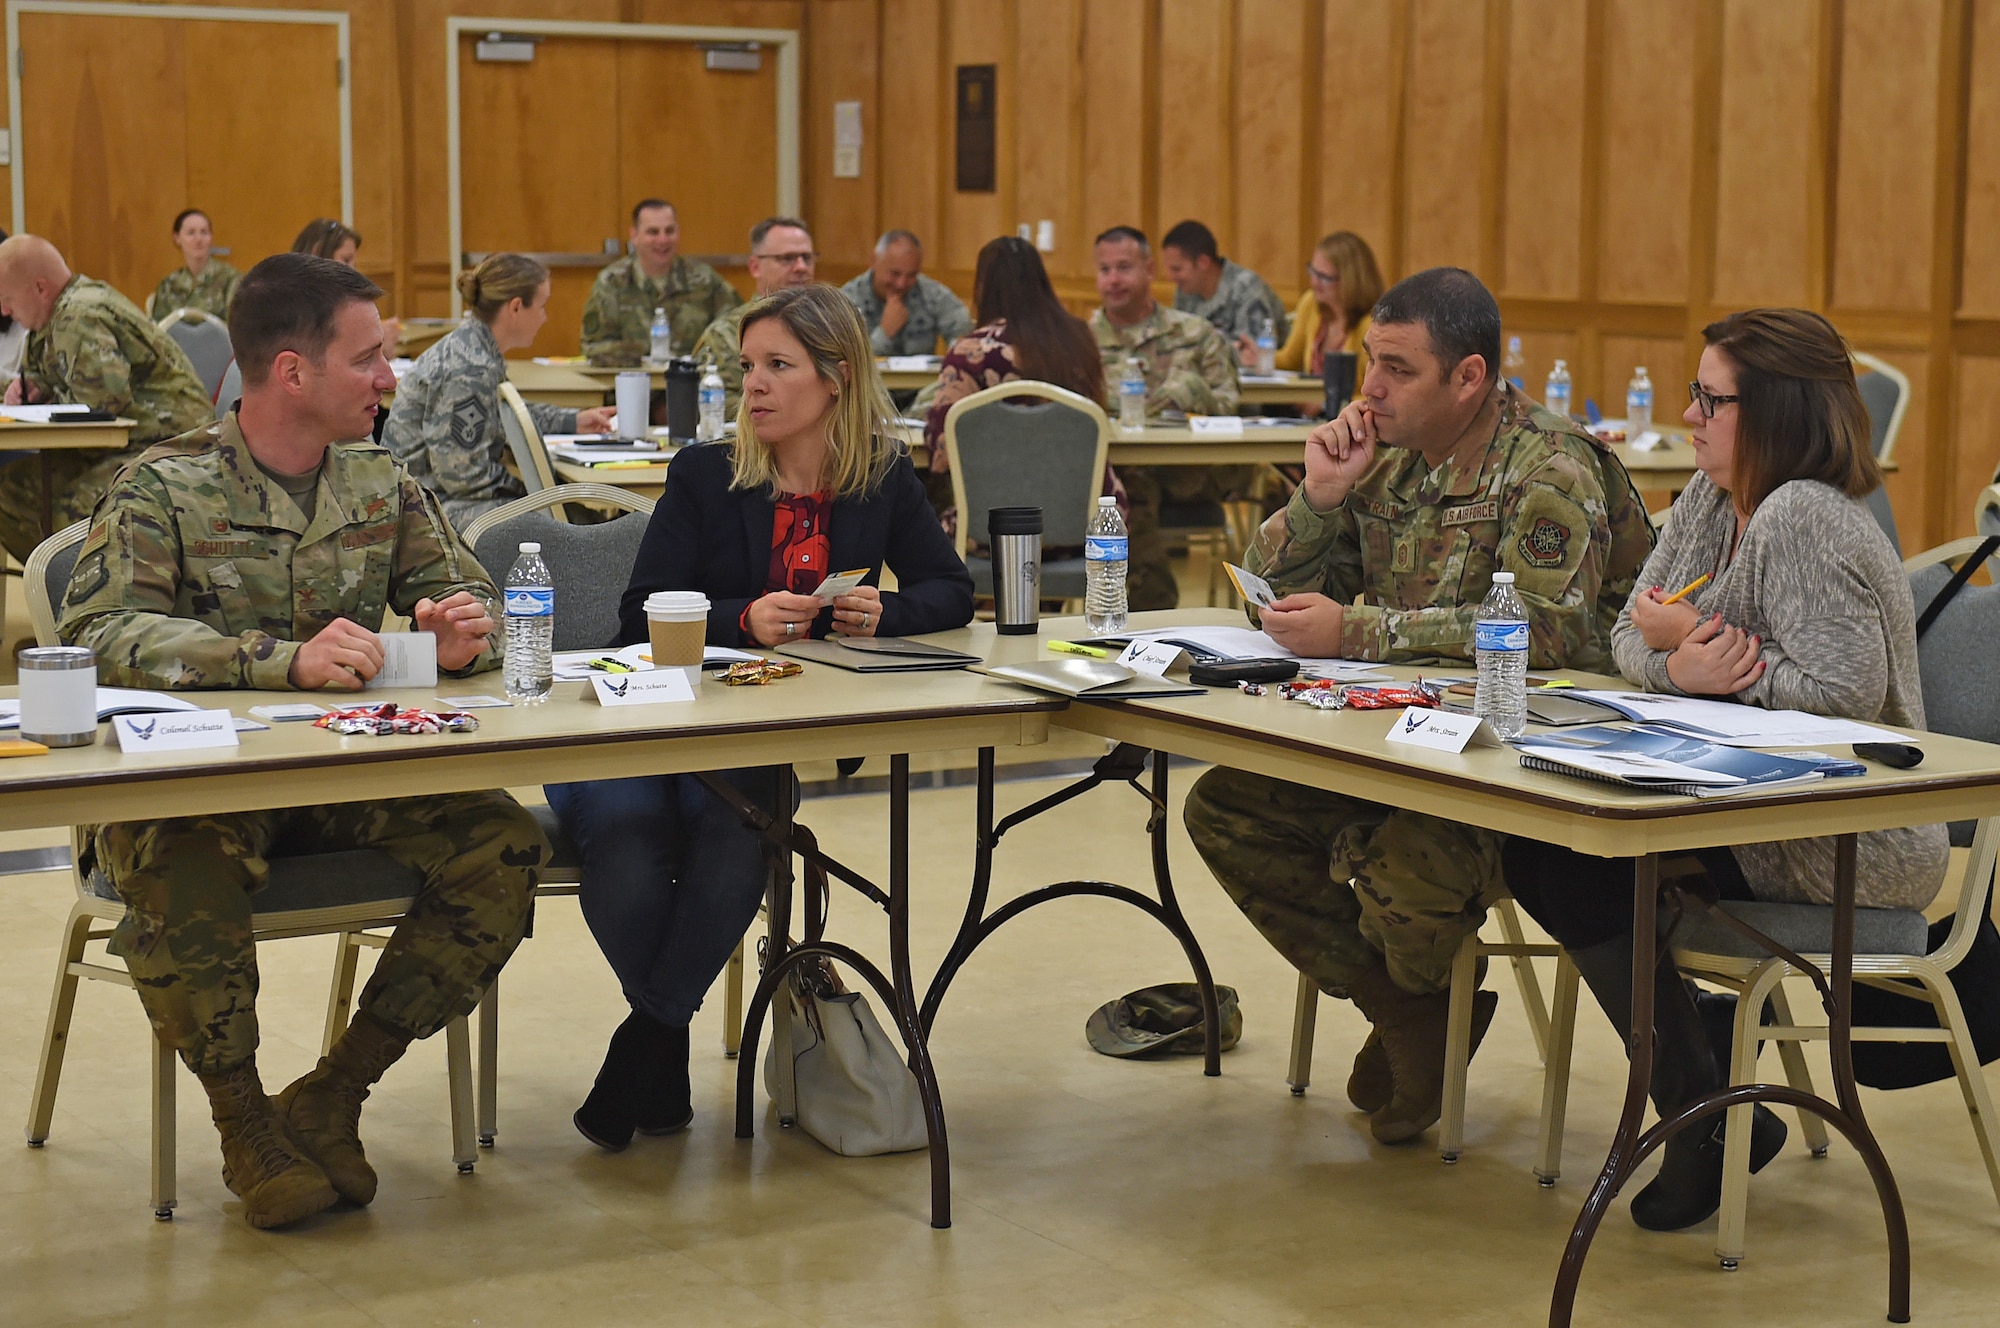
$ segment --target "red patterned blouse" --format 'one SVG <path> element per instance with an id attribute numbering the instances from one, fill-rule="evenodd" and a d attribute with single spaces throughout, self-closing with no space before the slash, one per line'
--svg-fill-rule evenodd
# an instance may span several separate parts
<path id="1" fill-rule="evenodd" d="M 782 591 L 810 595 L 829 574 L 830 545 L 829 530 L 833 494 L 824 491 L 811 494 L 779 496 L 774 502 L 772 546 L 765 593 Z M 738 624 L 745 635 L 749 634 L 747 604 Z"/>

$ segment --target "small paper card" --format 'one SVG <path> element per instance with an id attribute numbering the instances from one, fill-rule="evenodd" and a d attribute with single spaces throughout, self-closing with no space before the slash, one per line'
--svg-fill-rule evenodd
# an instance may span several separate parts
<path id="1" fill-rule="evenodd" d="M 1279 598 L 1264 579 L 1245 569 L 1225 563 L 1225 568 L 1239 595 L 1246 603 L 1261 608 L 1268 607 Z"/>
<path id="2" fill-rule="evenodd" d="M 440 696 L 436 698 L 439 702 L 456 710 L 469 710 L 483 708 L 504 708 L 511 707 L 513 703 L 503 698 L 482 694 L 457 696 Z"/>
<path id="3" fill-rule="evenodd" d="M 233 714 L 227 708 L 191 711 L 115 716 L 112 722 L 121 750 L 128 752 L 170 751 L 214 747 L 234 747 L 239 745 Z"/>
<path id="4" fill-rule="evenodd" d="M 429 631 L 386 632 L 379 636 L 384 652 L 383 668 L 365 684 L 365 690 L 408 687 L 435 687 L 437 682 L 437 638 Z"/>
<path id="5" fill-rule="evenodd" d="M 653 670 L 615 675 L 596 675 L 591 678 L 592 694 L 602 706 L 625 706 L 694 701 L 694 693 L 686 675 L 678 668 Z"/>
<path id="6" fill-rule="evenodd" d="M 883 366 L 886 370 L 898 372 L 927 371 L 937 371 L 941 365 L 941 358 L 927 355 L 892 355 L 887 357 Z"/>
<path id="7" fill-rule="evenodd" d="M 1412 745 L 1455 753 L 1462 753 L 1468 745 L 1500 746 L 1500 740 L 1482 718 L 1468 714 L 1408 706 L 1398 717 L 1387 736 L 1388 742 Z"/>
<path id="8" fill-rule="evenodd" d="M 264 720 L 274 722 L 309 722 L 317 720 L 327 712 L 325 708 L 315 704 L 302 702 L 266 705 L 256 705 L 249 708 L 250 714 Z"/>
<path id="9" fill-rule="evenodd" d="M 1164 678 L 1169 670 L 1182 660 L 1186 652 L 1180 647 L 1157 641 L 1133 641 L 1118 658 L 1117 663 L 1138 673 L 1155 678 Z"/>
<path id="10" fill-rule="evenodd" d="M 1229 415 L 1190 415 L 1187 420 L 1192 433 L 1199 435 L 1241 437 L 1244 431 L 1243 419 L 1239 416 Z"/>
<path id="11" fill-rule="evenodd" d="M 814 597 L 824 603 L 830 603 L 840 596 L 844 595 L 859 585 L 872 569 L 864 568 L 831 575 L 825 578 L 813 592 Z"/>

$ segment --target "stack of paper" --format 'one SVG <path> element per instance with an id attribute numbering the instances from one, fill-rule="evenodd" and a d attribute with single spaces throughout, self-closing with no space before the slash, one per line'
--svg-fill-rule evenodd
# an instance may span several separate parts
<path id="1" fill-rule="evenodd" d="M 1915 736 L 1852 721 L 1792 710 L 1771 710 L 1734 702 L 1642 692 L 1579 690 L 1572 695 L 1601 703 L 1634 721 L 1729 746 L 1749 748 L 1791 748 L 1874 742 L 1910 743 L 1921 740 Z"/>
<path id="2" fill-rule="evenodd" d="M 1123 638 L 1134 641 L 1156 641 L 1181 647 L 1194 656 L 1226 661 L 1258 659 L 1300 659 L 1301 674 L 1309 678 L 1342 681 L 1353 681 L 1381 677 L 1378 665 L 1365 661 L 1300 658 L 1263 632 L 1245 627 L 1223 626 L 1185 626 L 1127 632 Z"/>

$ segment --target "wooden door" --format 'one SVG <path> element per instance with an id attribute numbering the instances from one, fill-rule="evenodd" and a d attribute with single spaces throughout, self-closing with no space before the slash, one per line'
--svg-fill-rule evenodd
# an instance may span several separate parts
<path id="1" fill-rule="evenodd" d="M 340 213 L 338 42 L 333 26 L 30 13 L 21 15 L 23 188 L 27 228 L 58 245 L 73 270 L 108 281 L 144 307 L 159 279 L 181 263 L 169 233 L 173 217 L 186 206 L 202 207 L 214 221 L 217 245 L 239 269 L 286 247 L 307 219 Z"/>

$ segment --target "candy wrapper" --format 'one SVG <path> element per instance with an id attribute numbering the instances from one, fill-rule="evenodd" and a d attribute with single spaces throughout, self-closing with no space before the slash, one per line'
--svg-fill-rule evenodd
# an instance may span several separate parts
<path id="1" fill-rule="evenodd" d="M 764 685 L 779 679 L 796 676 L 803 672 L 803 666 L 796 661 L 766 658 L 739 662 L 731 665 L 720 674 L 720 680 L 728 686 Z"/>
<path id="2" fill-rule="evenodd" d="M 1279 685 L 1285 700 L 1301 701 L 1315 708 L 1331 710 L 1350 709 L 1362 710 L 1399 709 L 1406 707 L 1437 708 L 1446 685 L 1419 679 L 1412 684 L 1339 684 L 1326 681 L 1290 682 Z"/>
<path id="3" fill-rule="evenodd" d="M 314 726 L 345 735 L 354 734 L 376 736 L 408 734 L 468 733 L 478 730 L 479 722 L 476 716 L 463 712 L 436 712 L 389 703 L 352 707 L 333 710 L 314 721 Z"/>

